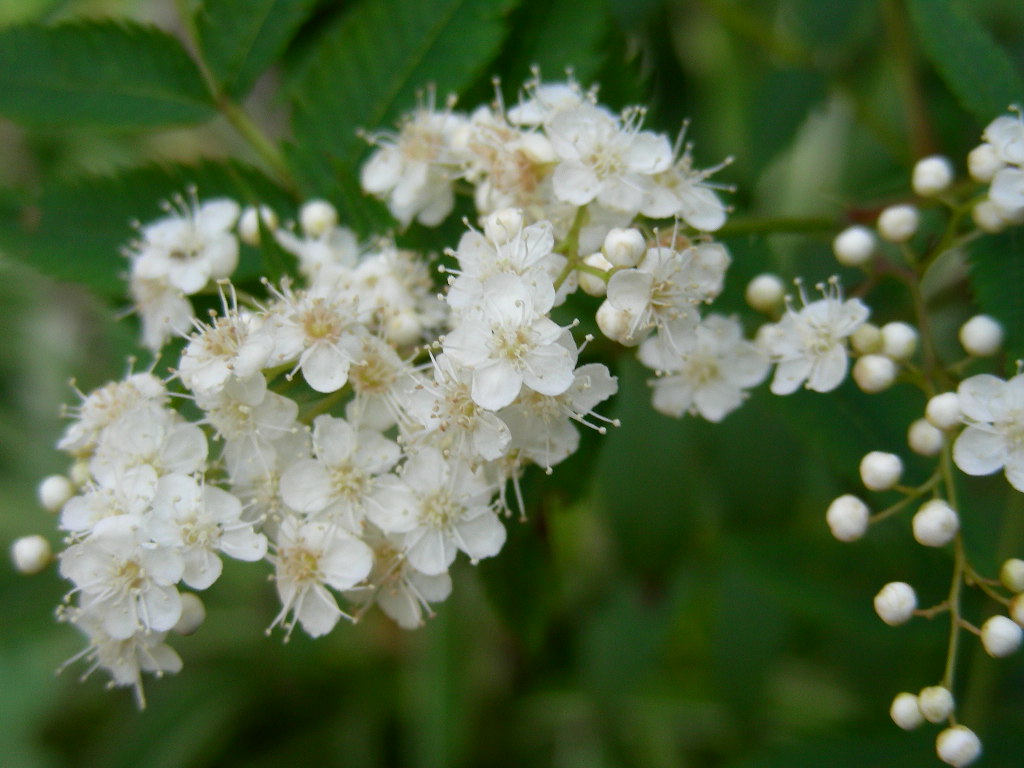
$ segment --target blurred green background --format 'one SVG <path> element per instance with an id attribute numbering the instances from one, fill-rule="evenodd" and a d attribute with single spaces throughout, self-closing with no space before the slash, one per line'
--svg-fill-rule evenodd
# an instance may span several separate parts
<path id="1" fill-rule="evenodd" d="M 376 614 L 314 642 L 298 631 L 288 645 L 263 633 L 277 611 L 267 566 L 227 563 L 224 578 L 204 596 L 209 618 L 197 635 L 171 641 L 186 663 L 182 674 L 147 684 L 148 710 L 138 713 L 127 691 L 105 692 L 102 671 L 80 685 L 81 664 L 55 677 L 54 669 L 80 649 L 78 634 L 53 620 L 66 586 L 53 568 L 33 578 L 0 566 L 0 765 L 4 768 L 84 767 L 337 766 L 775 767 L 934 766 L 934 727 L 903 734 L 887 718 L 893 694 L 937 683 L 946 658 L 945 620 L 888 629 L 872 612 L 871 597 L 888 580 L 910 581 L 927 606 L 947 592 L 951 558 L 912 544 L 907 516 L 892 520 L 853 546 L 836 543 L 824 524 L 824 509 L 839 492 L 860 493 L 857 462 L 868 449 L 905 452 L 905 429 L 923 408 L 923 396 L 905 385 L 871 398 L 848 385 L 828 396 L 771 397 L 763 388 L 721 425 L 660 417 L 650 409 L 644 371 L 624 353 L 614 362 L 622 394 L 605 410 L 624 424 L 604 438 L 586 434 L 582 450 L 551 477 L 528 473 L 529 521 L 508 521 L 509 542 L 498 559 L 454 569 L 455 592 L 423 630 L 404 633 Z M 858 279 L 830 258 L 829 239 L 844 222 L 869 221 L 879 207 L 905 196 L 913 159 L 941 150 L 960 168 L 985 124 L 919 39 L 908 5 L 896 0 L 476 0 L 447 3 L 466 20 L 453 39 L 472 38 L 479 8 L 498 7 L 504 37 L 465 81 L 464 108 L 491 97 L 490 74 L 501 74 L 508 100 L 535 61 L 552 80 L 571 64 L 582 83 L 600 82 L 602 100 L 614 107 L 647 103 L 649 126 L 673 133 L 687 116 L 699 166 L 736 158 L 716 179 L 736 186 L 734 222 L 812 217 L 806 234 L 767 234 L 760 225 L 724 237 L 735 258 L 719 308 L 743 313 L 742 286 L 763 270 L 818 280 L 838 271 L 849 285 Z M 113 320 L 125 300 L 46 278 L 25 261 L 0 257 L 0 542 L 38 531 L 60 546 L 56 523 L 34 500 L 38 478 L 67 468 L 52 446 L 60 432 L 59 403 L 74 401 L 68 378 L 85 391 L 123 373 L 137 333 L 132 319 Z M 31 217 L 30 200 L 83 175 L 112 174 L 147 162 L 176 163 L 230 157 L 261 162 L 220 118 L 198 127 L 144 132 L 48 126 L 26 129 L 0 118 L 0 208 Z M 1019 766 L 1024 749 L 1024 665 L 1019 658 L 993 662 L 967 637 L 957 690 L 961 718 L 982 736 L 988 766 Z M 260 79 L 244 105 L 271 137 L 303 136 L 303 116 L 291 114 L 287 83 L 310 64 L 323 40 L 375 1 L 315 4 L 276 68 Z M 1024 501 L 999 477 L 963 481 L 965 527 L 972 563 L 992 575 L 1003 557 L 1024 555 Z M 7 0 L 0 4 L 0 25 L 111 15 L 149 21 L 174 32 L 184 1 Z M 1024 10 L 1018 0 L 976 0 L 958 4 L 1019 72 L 1024 71 Z M 956 263 L 929 290 L 934 325 L 949 335 L 980 301 Z M 907 304 L 899 287 L 882 280 L 870 298 L 876 323 L 904 316 Z M 1019 271 L 1024 244 L 1018 233 L 991 242 Z M 331 195 L 333 179 L 321 169 L 303 176 L 306 192 Z M 339 193 L 331 198 L 355 219 L 380 213 Z M 910 457 L 907 483 L 921 482 L 931 470 Z M 410 233 L 434 249 L 455 243 L 447 237 Z M 995 607 L 978 600 L 967 613 L 981 622 Z M 91 215 L 69 212 L 68 226 L 88 230 Z"/>

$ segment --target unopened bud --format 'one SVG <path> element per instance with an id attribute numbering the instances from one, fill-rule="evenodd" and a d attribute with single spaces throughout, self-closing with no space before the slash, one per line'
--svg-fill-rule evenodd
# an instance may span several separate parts
<path id="1" fill-rule="evenodd" d="M 883 587 L 874 599 L 874 605 L 876 612 L 885 623 L 891 626 L 898 626 L 909 621 L 917 607 L 917 600 L 915 591 L 910 585 L 904 582 L 890 582 Z"/>
<path id="2" fill-rule="evenodd" d="M 44 569 L 52 559 L 52 551 L 48 540 L 39 535 L 31 535 L 14 540 L 11 549 L 11 557 L 16 569 L 21 573 L 29 575 L 37 573 Z"/>
<path id="3" fill-rule="evenodd" d="M 920 160 L 915 164 L 912 174 L 912 187 L 917 195 L 924 197 L 933 197 L 948 190 L 954 178 L 954 170 L 952 164 L 948 158 L 938 155 L 934 155 Z"/>
<path id="4" fill-rule="evenodd" d="M 1015 593 L 1019 593 L 1024 592 L 1024 560 L 1013 558 L 1005 560 L 1000 569 L 1000 581 L 1005 588 Z"/>
<path id="5" fill-rule="evenodd" d="M 872 451 L 864 456 L 859 466 L 861 478 L 866 488 L 873 491 L 884 491 L 889 490 L 898 483 L 903 471 L 903 462 L 897 454 L 878 451 Z"/>
<path id="6" fill-rule="evenodd" d="M 895 697 L 890 708 L 890 714 L 894 722 L 901 728 L 909 731 L 917 728 L 925 721 L 919 707 L 917 696 L 908 692 L 902 692 Z"/>
<path id="7" fill-rule="evenodd" d="M 994 319 L 987 315 L 976 315 L 962 325 L 958 334 L 961 345 L 971 355 L 977 357 L 984 357 L 992 355 L 999 351 L 1002 345 L 1004 333 L 1002 325 Z"/>
<path id="8" fill-rule="evenodd" d="M 968 152 L 967 165 L 970 176 L 976 181 L 983 183 L 990 183 L 997 172 L 1005 167 L 1005 163 L 1000 156 L 995 147 L 988 143 L 983 143 Z"/>
<path id="9" fill-rule="evenodd" d="M 832 246 L 836 260 L 842 265 L 852 267 L 862 267 L 870 261 L 876 250 L 876 239 L 873 231 L 862 225 L 853 225 L 839 233 L 834 240 Z"/>
<path id="10" fill-rule="evenodd" d="M 50 475 L 42 480 L 37 489 L 37 496 L 43 508 L 50 512 L 58 512 L 75 493 L 75 489 L 70 480 L 62 475 Z"/>
<path id="11" fill-rule="evenodd" d="M 628 268 L 636 266 L 646 253 L 647 243 L 642 233 L 634 228 L 625 229 L 619 228 L 613 228 L 607 233 L 601 250 L 610 263 L 616 266 Z"/>
<path id="12" fill-rule="evenodd" d="M 912 326 L 903 322 L 891 322 L 886 324 L 880 329 L 882 340 L 882 353 L 894 360 L 902 362 L 910 359 L 916 351 L 918 342 L 918 331 Z"/>
<path id="13" fill-rule="evenodd" d="M 870 510 L 867 505 L 854 495 L 846 494 L 835 499 L 830 505 L 826 513 L 826 521 L 834 537 L 839 541 L 850 542 L 860 539 L 865 533 L 868 527 Z"/>
<path id="14" fill-rule="evenodd" d="M 952 692 L 944 686 L 931 686 L 922 689 L 918 695 L 918 706 L 925 719 L 933 723 L 940 723 L 951 715 L 955 707 L 955 702 Z"/>
<path id="15" fill-rule="evenodd" d="M 919 224 L 919 214 L 917 208 L 908 204 L 902 204 L 889 207 L 883 210 L 878 219 L 877 226 L 879 233 L 883 239 L 895 243 L 902 243 L 907 241 L 915 235 Z"/>
<path id="16" fill-rule="evenodd" d="M 580 288 L 589 295 L 599 297 L 605 296 L 607 291 L 607 278 L 604 279 L 579 269 L 578 278 Z M 598 252 L 589 255 L 582 260 L 586 266 L 608 273 L 614 266 L 606 259 L 602 253 Z"/>
<path id="17" fill-rule="evenodd" d="M 322 199 L 314 199 L 306 202 L 301 208 L 299 214 L 299 221 L 301 229 L 308 237 L 319 237 L 324 235 L 336 227 L 338 222 L 338 212 L 332 204 Z"/>
<path id="18" fill-rule="evenodd" d="M 1024 629 L 1009 617 L 997 615 L 988 619 L 981 628 L 981 640 L 986 651 L 991 657 L 1000 658 L 1009 656 L 1018 650 L 1024 637 Z"/>
<path id="19" fill-rule="evenodd" d="M 766 314 L 771 314 L 782 304 L 785 293 L 785 286 L 782 280 L 774 274 L 764 273 L 753 278 L 748 284 L 745 291 L 745 298 L 748 305 L 756 311 Z"/>
<path id="20" fill-rule="evenodd" d="M 935 547 L 941 547 L 947 544 L 956 536 L 960 527 L 958 515 L 946 501 L 941 499 L 932 499 L 924 504 L 913 517 L 912 522 L 913 535 L 916 541 L 924 546 Z"/>
<path id="21" fill-rule="evenodd" d="M 961 421 L 961 413 L 958 394 L 954 392 L 947 392 L 931 397 L 926 405 L 925 416 L 929 423 L 941 430 L 950 430 L 960 425 Z"/>
<path id="22" fill-rule="evenodd" d="M 870 394 L 876 394 L 886 390 L 895 382 L 898 371 L 897 365 L 891 358 L 877 354 L 869 354 L 858 358 L 853 367 L 852 375 L 858 387 L 864 392 Z"/>
<path id="23" fill-rule="evenodd" d="M 945 441 L 945 437 L 942 431 L 937 428 L 927 420 L 922 418 L 914 421 L 908 429 L 908 445 L 916 453 L 923 456 L 935 456 L 941 451 Z"/>
<path id="24" fill-rule="evenodd" d="M 980 756 L 982 749 L 980 740 L 972 730 L 963 725 L 956 725 L 941 731 L 936 740 L 936 751 L 939 758 L 944 762 L 956 768 L 964 768 L 974 762 Z"/>

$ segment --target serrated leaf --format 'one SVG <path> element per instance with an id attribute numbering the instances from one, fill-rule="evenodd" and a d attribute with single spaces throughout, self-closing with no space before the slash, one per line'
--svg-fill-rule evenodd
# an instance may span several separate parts
<path id="1" fill-rule="evenodd" d="M 214 117 L 215 109 L 196 65 L 174 37 L 153 27 L 124 22 L 98 21 L 65 24 L 49 27 L 29 25 L 0 29 L 0 115 L 32 126 L 93 126 L 127 128 L 195 123 Z"/>
<path id="2" fill-rule="evenodd" d="M 282 205 L 287 199 L 273 184 L 254 169 L 237 164 L 207 164 L 194 166 L 178 165 L 144 167 L 115 176 L 89 177 L 48 187 L 36 205 L 17 206 L 0 195 L 0 247 L 4 253 L 27 263 L 52 278 L 83 284 L 102 295 L 115 296 L 124 294 L 122 275 L 127 265 L 120 251 L 134 236 L 130 222 L 151 220 L 164 215 L 159 203 L 195 184 L 200 200 L 227 194 L 244 203 L 262 202 L 271 205 Z"/>
<path id="3" fill-rule="evenodd" d="M 196 15 L 196 24 L 198 40 L 205 61 L 218 86 L 226 93 L 233 96 L 243 96 L 252 86 L 256 80 L 282 53 L 295 32 L 312 11 L 316 0 L 204 0 Z"/>
<path id="4" fill-rule="evenodd" d="M 1012 103 L 1018 102 L 1024 93 L 1024 81 L 1005 53 L 971 14 L 961 0 L 909 0 L 908 6 L 913 23 L 925 52 L 940 75 L 962 106 L 984 124 L 1003 112 Z"/>
<path id="5" fill-rule="evenodd" d="M 970 253 L 970 282 L 981 310 L 995 318 L 1002 324 L 1006 332 L 1004 349 L 1007 360 L 1012 361 L 1024 358 L 1024 242 L 1018 232 L 1012 230 L 1001 235 L 987 237 L 973 244 Z"/>
<path id="6" fill-rule="evenodd" d="M 323 35 L 317 52 L 299 72 L 291 86 L 295 143 L 293 154 L 306 156 L 307 181 L 319 194 L 329 194 L 333 184 L 332 164 L 337 158 L 352 168 L 366 152 L 366 143 L 356 135 L 359 128 L 376 129 L 393 125 L 401 114 L 416 107 L 417 94 L 432 85 L 443 101 L 444 95 L 462 90 L 485 70 L 506 37 L 505 17 L 517 0 L 372 0 L 360 3 Z"/>

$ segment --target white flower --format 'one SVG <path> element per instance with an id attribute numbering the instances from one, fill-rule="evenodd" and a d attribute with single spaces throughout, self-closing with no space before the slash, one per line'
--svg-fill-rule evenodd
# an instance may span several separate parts
<path id="1" fill-rule="evenodd" d="M 443 338 L 444 351 L 455 363 L 472 369 L 472 399 L 480 406 L 494 411 L 506 406 L 515 400 L 524 384 L 539 393 L 549 395 L 562 394 L 572 383 L 575 358 L 559 340 L 565 331 L 545 315 L 551 305 L 537 304 L 533 293 L 516 275 L 500 274 L 489 279 L 484 286 L 484 297 L 480 307 L 480 314 L 464 317 L 454 329 Z"/>
<path id="2" fill-rule="evenodd" d="M 659 412 L 678 417 L 685 412 L 698 413 L 709 421 L 718 422 L 743 402 L 745 389 L 760 383 L 767 375 L 769 364 L 762 352 L 752 343 L 743 339 L 741 326 L 737 320 L 712 314 L 695 326 L 685 320 L 669 324 L 664 332 L 643 342 L 638 354 L 640 361 L 660 374 L 651 384 L 654 388 L 653 406 Z"/>
<path id="3" fill-rule="evenodd" d="M 534 301 L 541 306 L 553 306 L 555 292 L 552 271 L 554 238 L 550 223 L 546 221 L 524 226 L 522 213 L 514 209 L 505 209 L 489 216 L 483 233 L 472 230 L 464 233 L 453 255 L 459 262 L 457 277 L 451 281 L 446 301 L 453 309 L 462 311 L 479 304 L 484 299 L 484 287 L 488 279 L 499 274 L 517 275 L 535 294 Z"/>
<path id="4" fill-rule="evenodd" d="M 405 227 L 414 219 L 428 226 L 437 226 L 450 212 L 454 204 L 453 181 L 458 177 L 467 158 L 454 147 L 453 138 L 465 121 L 464 117 L 451 111 L 451 104 L 442 112 L 435 111 L 431 103 L 418 108 L 403 122 L 397 135 L 381 134 L 370 139 L 379 146 L 361 170 L 361 182 L 364 190 L 385 200 L 392 215 Z"/>
<path id="5" fill-rule="evenodd" d="M 369 547 L 336 525 L 323 521 L 304 522 L 290 515 L 282 521 L 277 537 L 275 552 L 270 558 L 276 567 L 275 582 L 283 608 L 270 627 L 283 623 L 289 635 L 297 622 L 313 638 L 330 632 L 343 614 L 328 587 L 341 591 L 348 590 L 367 577 L 373 564 L 373 554 Z"/>
<path id="6" fill-rule="evenodd" d="M 618 421 L 611 421 L 593 412 L 596 406 L 616 393 L 618 384 L 616 379 L 603 364 L 593 363 L 578 367 L 574 372 L 574 383 L 563 393 L 554 397 L 529 392 L 501 411 L 500 415 L 511 431 L 511 448 L 518 458 L 532 461 L 550 472 L 551 468 L 574 453 L 579 445 L 579 434 L 573 422 L 580 423 L 603 434 L 607 428 L 589 419 L 593 419 L 617 425 Z"/>
<path id="7" fill-rule="evenodd" d="M 1015 108 L 1016 116 L 1003 115 L 993 120 L 984 130 L 983 137 L 986 142 L 993 147 L 999 158 L 1004 162 L 1016 165 L 1024 165 L 1024 117 L 1019 108 Z"/>
<path id="8" fill-rule="evenodd" d="M 322 415 L 314 421 L 313 442 L 316 458 L 299 460 L 282 473 L 279 490 L 285 503 L 297 511 L 311 513 L 310 517 L 328 520 L 343 527 L 354 534 L 358 532 L 366 506 L 372 503 L 376 477 L 392 468 L 400 458 L 401 452 L 398 445 L 372 429 L 357 429 L 343 419 Z"/>
<path id="9" fill-rule="evenodd" d="M 374 551 L 374 565 L 368 579 L 371 588 L 354 590 L 347 595 L 352 599 L 364 603 L 357 616 L 372 603 L 376 603 L 388 616 L 405 629 L 413 629 L 423 625 L 424 614 L 432 617 L 433 611 L 429 604 L 445 600 L 451 592 L 452 584 L 451 577 L 446 571 L 438 574 L 428 575 L 413 568 L 405 555 L 402 534 L 383 534 L 374 525 L 368 525 L 363 538 Z"/>
<path id="10" fill-rule="evenodd" d="M 132 273 L 129 283 L 129 293 L 133 302 L 134 310 L 138 313 L 141 324 L 141 343 L 151 351 L 158 352 L 170 338 L 186 335 L 192 326 L 194 315 L 193 307 L 181 290 L 171 284 L 165 279 L 146 279 Z"/>
<path id="11" fill-rule="evenodd" d="M 111 674 L 111 685 L 121 687 L 133 687 L 138 708 L 144 709 L 146 705 L 141 672 L 148 672 L 160 677 L 168 673 L 174 674 L 181 670 L 182 662 L 177 653 L 165 643 L 166 632 L 140 631 L 126 638 L 113 637 L 104 628 L 98 617 L 94 613 L 76 611 L 71 614 L 70 621 L 88 637 L 89 644 L 87 648 L 62 665 L 61 670 L 68 664 L 81 658 L 86 659 L 91 664 L 82 677 L 86 678 L 99 667 Z"/>
<path id="12" fill-rule="evenodd" d="M 205 463 L 208 451 L 206 436 L 198 426 L 185 421 L 178 413 L 169 409 L 146 408 L 128 413 L 104 430 L 89 464 L 92 475 L 103 484 L 112 486 L 120 482 L 120 473 L 130 468 L 149 464 L 158 476 L 174 472 L 188 474 L 199 471 Z"/>
<path id="13" fill-rule="evenodd" d="M 953 458 L 958 467 L 968 475 L 989 475 L 1003 468 L 1007 479 L 1017 490 L 1024 491 L 1024 373 L 1005 381 L 992 375 L 983 374 L 969 378 L 960 383 L 958 390 L 960 408 L 967 426 L 959 436 L 953 446 Z"/>
<path id="14" fill-rule="evenodd" d="M 182 581 L 192 589 L 202 590 L 208 588 L 221 575 L 222 563 L 216 554 L 218 550 L 234 558 L 246 561 L 261 560 L 267 551 L 267 539 L 253 530 L 252 525 L 241 520 L 241 503 L 236 497 L 217 487 L 183 474 L 171 474 L 159 479 L 152 505 L 152 513 L 147 521 L 148 531 L 156 543 L 175 547 L 182 556 L 184 566 Z"/>
<path id="15" fill-rule="evenodd" d="M 651 176 L 667 169 L 672 162 L 672 148 L 666 137 L 641 130 L 643 113 L 640 109 L 625 112 L 623 124 L 597 107 L 582 105 L 575 109 L 558 112 L 547 124 L 547 133 L 560 160 L 553 177 L 555 196 L 579 207 L 595 201 L 608 208 L 634 215 L 644 207 L 651 184 Z"/>
<path id="16" fill-rule="evenodd" d="M 400 479 L 396 478 L 386 486 L 378 497 L 379 504 L 367 509 L 368 518 L 385 532 L 403 534 L 408 561 L 417 570 L 431 576 L 445 572 L 453 561 L 458 550 L 464 551 L 473 561 L 498 554 L 505 540 L 506 533 L 491 504 L 494 487 L 480 471 L 474 471 L 464 458 L 447 459 L 437 449 L 425 448 L 408 459 L 402 470 Z"/>
<path id="17" fill-rule="evenodd" d="M 125 380 L 110 382 L 87 395 L 80 394 L 83 403 L 67 410 L 76 418 L 57 444 L 58 449 L 74 453 L 87 453 L 93 449 L 104 430 L 132 412 L 139 410 L 155 411 L 162 408 L 167 399 L 167 393 L 163 382 L 151 373 L 130 374 Z"/>
<path id="18" fill-rule="evenodd" d="M 300 369 L 308 385 L 319 393 L 335 392 L 347 383 L 348 370 L 362 344 L 362 337 L 366 332 L 364 322 L 367 318 L 361 310 L 358 295 L 341 289 L 336 285 L 328 283 L 318 283 L 305 292 L 293 293 L 286 284 L 278 296 L 280 300 L 272 309 L 268 317 L 267 329 L 274 341 L 273 364 L 279 364 L 298 359 L 293 373 Z"/>
<path id="19" fill-rule="evenodd" d="M 648 198 L 640 212 L 644 215 L 654 218 L 680 218 L 693 228 L 705 232 L 717 231 L 725 222 L 727 209 L 714 192 L 715 185 L 705 182 L 709 177 L 732 162 L 730 158 L 716 166 L 702 170 L 693 167 L 692 143 L 683 144 L 685 128 L 678 138 L 676 154 L 678 158 L 669 168 L 653 177 L 648 193 Z M 679 145 L 683 146 L 681 156 L 678 150 Z"/>
<path id="20" fill-rule="evenodd" d="M 790 306 L 780 323 L 762 328 L 760 337 L 777 368 L 771 386 L 771 391 L 778 395 L 791 394 L 805 382 L 808 389 L 820 392 L 828 392 L 838 387 L 845 377 L 848 367 L 846 340 L 868 317 L 869 309 L 857 299 L 843 300 L 836 280 L 832 280 L 828 290 L 822 285 L 823 298 L 809 304 L 801 289 L 802 308 L 797 312 Z"/>
<path id="21" fill-rule="evenodd" d="M 179 619 L 181 610 L 180 597 L 174 586 L 181 578 L 184 567 L 181 557 L 173 548 L 155 545 L 142 533 L 143 521 L 138 515 L 119 515 L 99 521 L 88 538 L 68 548 L 61 556 L 60 573 L 74 582 L 81 595 L 81 609 L 95 614 L 104 632 L 114 639 L 125 640 L 142 630 L 165 631 L 171 629 Z"/>
<path id="22" fill-rule="evenodd" d="M 177 373 L 183 384 L 194 392 L 208 393 L 220 389 L 230 377 L 246 378 L 259 372 L 266 364 L 274 348 L 274 341 L 271 335 L 263 329 L 263 317 L 247 311 L 239 311 L 233 290 L 230 306 L 222 294 L 224 314 L 213 319 L 212 324 L 197 323 L 197 333 L 193 334 L 181 357 Z"/>
<path id="23" fill-rule="evenodd" d="M 233 200 L 220 198 L 199 204 L 194 198 L 188 203 L 179 197 L 178 209 L 169 216 L 142 228 L 142 240 L 135 244 L 131 253 L 133 276 L 146 280 L 163 280 L 186 295 L 196 294 L 211 280 L 228 277 L 236 267 L 238 259 L 238 240 L 231 231 L 240 212 L 240 206 Z"/>
<path id="24" fill-rule="evenodd" d="M 449 357 L 443 353 L 433 357 L 433 383 L 424 381 L 411 388 L 408 394 L 408 409 L 410 416 L 424 430 L 411 433 L 410 439 L 418 443 L 426 443 L 445 451 L 474 461 L 481 459 L 488 461 L 499 458 L 507 452 L 510 440 L 510 433 L 507 424 L 493 412 L 478 405 L 472 398 L 473 370 L 455 365 Z"/>
<path id="25" fill-rule="evenodd" d="M 342 276 L 355 267 L 360 251 L 358 241 L 354 233 L 346 228 L 332 225 L 320 227 L 316 233 L 306 230 L 304 237 L 300 238 L 293 232 L 286 229 L 275 230 L 275 237 L 282 248 L 298 258 L 300 272 L 308 278 L 325 276 L 335 278 Z M 304 205 L 303 214 L 307 210 Z"/>
<path id="26" fill-rule="evenodd" d="M 274 442 L 297 429 L 298 404 L 293 400 L 268 390 L 266 381 L 261 372 L 245 379 L 230 378 L 223 389 L 211 395 L 196 395 L 196 404 L 205 411 L 204 421 L 212 426 L 225 441 L 224 457 L 232 478 L 238 474 L 242 465 L 253 464 L 261 468 L 273 465 Z"/>
<path id="27" fill-rule="evenodd" d="M 88 485 L 81 494 L 70 499 L 64 506 L 61 513 L 61 528 L 75 533 L 85 533 L 91 531 L 100 520 L 119 515 L 131 515 L 140 516 L 146 513 L 156 492 L 157 474 L 152 465 L 142 464 L 131 468 L 118 468 L 104 476 L 104 481 Z"/>

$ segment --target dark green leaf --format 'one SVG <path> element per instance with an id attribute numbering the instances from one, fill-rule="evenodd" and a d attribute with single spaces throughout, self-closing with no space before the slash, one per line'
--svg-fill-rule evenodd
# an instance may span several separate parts
<path id="1" fill-rule="evenodd" d="M 1005 53 L 970 13 L 966 4 L 957 0 L 909 0 L 909 8 L 912 20 L 925 52 L 947 85 L 967 111 L 971 112 L 983 125 L 1005 110 L 1012 103 L 1019 101 L 1024 93 L 1024 82 Z"/>
<path id="2" fill-rule="evenodd" d="M 441 101 L 447 93 L 460 91 L 486 70 L 506 35 L 505 16 L 516 0 L 374 0 L 360 3 L 322 36 L 317 53 L 297 75 L 291 89 L 294 105 L 295 153 L 306 157 L 307 182 L 320 194 L 329 194 L 334 183 L 333 163 L 338 159 L 352 168 L 367 147 L 357 135 L 358 128 L 377 129 L 393 125 L 401 114 L 416 107 L 417 93 L 433 85 Z"/>
<path id="3" fill-rule="evenodd" d="M 126 128 L 194 123 L 207 120 L 216 113 L 197 67 L 174 37 L 154 28 L 131 23 L 103 21 L 52 26 L 18 26 L 0 30 L 0 114 L 29 125 L 46 126 L 82 125 Z"/>
<path id="4" fill-rule="evenodd" d="M 1024 358 L 1024 254 L 1022 238 L 1019 231 L 1013 231 L 994 237 L 987 237 L 970 246 L 970 280 L 980 309 L 1000 321 L 1006 330 L 1005 351 L 1007 359 L 1011 361 Z"/>
<path id="5" fill-rule="evenodd" d="M 307 17 L 315 4 L 315 0 L 205 0 L 199 9 L 196 18 L 198 38 L 206 64 L 220 88 L 232 96 L 244 95 L 259 76 L 280 56 L 298 27 Z"/>
<path id="6" fill-rule="evenodd" d="M 566 69 L 571 68 L 580 82 L 586 86 L 593 79 L 606 56 L 608 50 L 600 44 L 610 27 L 607 4 L 604 0 L 529 0 L 518 9 L 512 22 L 520 20 L 506 47 L 507 59 L 499 63 L 498 68 L 508 80 L 506 88 L 517 88 L 530 74 L 531 67 L 538 66 L 545 80 L 557 80 L 562 78 Z"/>
<path id="7" fill-rule="evenodd" d="M 11 256 L 24 261 L 53 278 L 84 284 L 102 295 L 121 295 L 124 287 L 121 277 L 126 265 L 120 249 L 134 237 L 130 222 L 134 220 L 148 221 L 163 215 L 160 202 L 195 185 L 201 199 L 228 194 L 244 203 L 262 202 L 278 206 L 285 199 L 277 188 L 257 171 L 239 164 L 210 164 L 197 166 L 167 166 L 136 169 L 114 177 L 91 177 L 48 187 L 37 205 L 19 207 L 11 203 L 2 203 L 4 195 L 0 195 L 0 247 Z"/>

